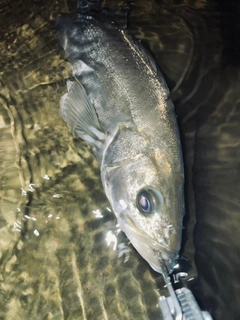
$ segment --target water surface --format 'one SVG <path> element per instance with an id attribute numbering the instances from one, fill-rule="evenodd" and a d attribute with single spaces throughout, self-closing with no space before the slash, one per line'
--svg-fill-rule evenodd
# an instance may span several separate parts
<path id="1" fill-rule="evenodd" d="M 116 221 L 102 189 L 97 162 L 88 146 L 84 143 L 73 139 L 59 116 L 59 98 L 66 92 L 65 79 L 71 76 L 71 70 L 58 41 L 52 18 L 61 12 L 68 12 L 75 9 L 75 1 L 36 1 L 4 0 L 0 5 L 0 186 L 0 319 L 112 319 L 161 319 L 157 305 L 159 294 L 163 292 L 161 279 L 133 249 L 124 235 L 116 228 Z M 239 143 L 240 139 L 239 84 L 239 29 L 236 18 L 239 12 L 238 4 L 208 1 L 138 1 L 133 4 L 129 24 L 130 31 L 140 38 L 154 54 L 167 80 L 176 109 L 180 128 L 184 155 L 186 180 L 186 214 L 182 253 L 193 262 L 192 276 L 199 275 L 199 281 L 193 281 L 191 287 L 202 308 L 209 311 L 217 320 L 238 319 L 240 314 L 238 298 L 240 292 L 238 275 L 240 251 L 238 233 L 240 226 L 240 186 Z M 104 1 L 104 5 L 116 9 L 121 7 L 122 1 Z"/>

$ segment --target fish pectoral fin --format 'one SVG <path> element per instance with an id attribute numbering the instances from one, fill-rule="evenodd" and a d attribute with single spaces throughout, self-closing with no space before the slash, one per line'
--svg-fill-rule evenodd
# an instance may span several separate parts
<path id="1" fill-rule="evenodd" d="M 63 119 L 67 124 L 72 133 L 76 136 L 82 139 L 96 147 L 100 148 L 107 136 L 102 132 L 94 106 L 90 102 L 84 89 L 80 83 L 68 80 L 67 83 L 68 93 L 63 95 L 60 101 L 60 114 Z"/>

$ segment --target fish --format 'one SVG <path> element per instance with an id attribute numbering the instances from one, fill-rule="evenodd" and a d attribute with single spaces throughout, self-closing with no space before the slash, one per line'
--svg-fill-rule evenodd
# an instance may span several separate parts
<path id="1" fill-rule="evenodd" d="M 126 235 L 133 246 L 155 271 L 162 273 L 162 260 L 169 273 L 173 270 L 181 245 L 184 211 L 184 178 L 183 161 L 179 131 L 174 108 L 167 85 L 156 61 L 139 40 L 130 35 L 127 29 L 127 11 L 126 7 L 114 15 L 96 2 L 78 1 L 78 10 L 70 14 L 62 14 L 56 18 L 56 26 L 61 44 L 72 67 L 73 81 L 67 80 L 67 91 L 60 100 L 60 114 L 73 135 L 89 143 L 98 160 L 103 188 L 116 216 L 119 227 Z"/>

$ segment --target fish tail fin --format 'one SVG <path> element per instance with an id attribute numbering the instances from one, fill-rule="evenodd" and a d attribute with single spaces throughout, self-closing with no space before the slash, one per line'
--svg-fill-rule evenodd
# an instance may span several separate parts
<path id="1" fill-rule="evenodd" d="M 102 11 L 102 7 L 101 4 L 102 0 L 96 0 L 92 1 L 88 0 L 78 0 L 77 3 L 77 11 L 82 14 L 90 14 L 94 12 L 97 13 Z"/>
<path id="2" fill-rule="evenodd" d="M 76 136 L 82 139 L 91 144 L 95 147 L 100 148 L 106 137 L 106 135 L 102 132 L 97 116 L 94 106 L 90 102 L 88 98 L 84 88 L 77 82 L 73 82 L 68 80 L 67 83 L 68 93 L 63 95 L 60 101 L 60 114 L 63 119 L 67 124 L 72 133 Z"/>
<path id="3" fill-rule="evenodd" d="M 90 8 L 89 7 L 89 1 L 85 0 L 78 0 L 77 3 L 77 11 L 82 14 L 85 13 L 89 13 Z"/>

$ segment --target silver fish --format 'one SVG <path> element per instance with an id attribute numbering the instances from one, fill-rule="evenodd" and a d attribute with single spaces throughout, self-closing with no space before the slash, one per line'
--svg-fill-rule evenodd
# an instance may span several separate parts
<path id="1" fill-rule="evenodd" d="M 182 223 L 184 212 L 184 201 L 183 188 L 184 180 L 182 155 L 178 128 L 173 104 L 169 97 L 169 91 L 161 73 L 155 61 L 147 50 L 136 40 L 131 37 L 124 27 L 103 9 L 93 10 L 83 1 L 86 6 L 80 8 L 79 12 L 68 15 L 62 15 L 57 18 L 57 27 L 62 45 L 66 53 L 67 58 L 72 65 L 73 75 L 76 81 L 67 83 L 68 91 L 62 98 L 60 102 L 60 113 L 73 134 L 91 144 L 98 159 L 101 173 L 102 184 L 116 216 L 120 227 L 140 254 L 156 272 L 161 272 L 159 257 L 164 260 L 169 272 L 173 269 L 181 245 Z"/>

